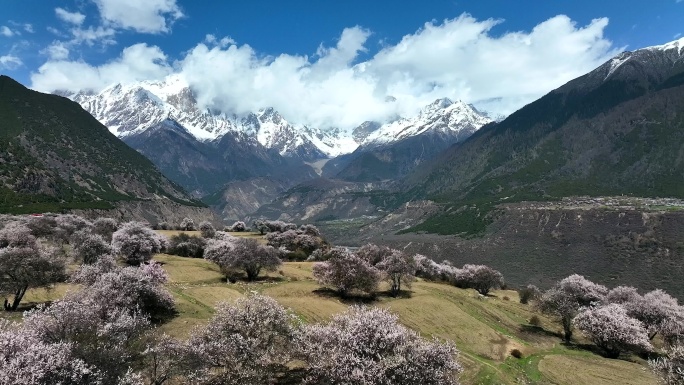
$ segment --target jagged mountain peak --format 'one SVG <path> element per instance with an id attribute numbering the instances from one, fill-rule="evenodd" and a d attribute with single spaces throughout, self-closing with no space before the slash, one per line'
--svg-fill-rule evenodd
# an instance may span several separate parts
<path id="1" fill-rule="evenodd" d="M 675 40 L 662 45 L 658 45 L 650 47 L 644 49 L 651 50 L 659 50 L 663 51 L 676 50 L 679 55 L 682 55 L 684 52 L 684 37 Z"/>
<path id="2" fill-rule="evenodd" d="M 199 108 L 196 96 L 189 84 L 180 74 L 172 74 L 163 79 L 137 82 L 126 84 L 114 84 L 95 94 L 82 92 L 74 94 L 64 95 L 78 102 L 116 135 L 122 137 L 139 134 L 168 120 L 174 121 L 196 139 L 200 141 L 218 141 L 225 135 L 230 134 L 240 140 L 246 136 L 256 140 L 268 149 L 272 149 L 284 156 L 302 157 L 307 161 L 351 153 L 374 135 L 378 135 L 374 140 L 388 143 L 425 132 L 432 131 L 448 134 L 467 128 L 464 132 L 471 133 L 485 123 L 480 113 L 461 101 L 453 101 L 447 98 L 438 99 L 423 108 L 417 117 L 407 119 L 395 118 L 391 124 L 416 127 L 412 130 L 402 130 L 401 135 L 395 136 L 393 131 L 386 135 L 378 134 L 382 127 L 379 123 L 366 122 L 354 130 L 334 128 L 323 130 L 319 128 L 290 122 L 272 106 L 241 116 Z"/>
<path id="3" fill-rule="evenodd" d="M 470 135 L 482 126 L 492 121 L 487 115 L 480 112 L 470 105 L 460 100 L 454 101 L 447 98 L 442 98 L 436 100 L 422 109 L 418 116 L 411 118 L 404 118 L 384 125 L 368 134 L 361 146 L 379 146 L 423 134 L 436 134 L 448 137 L 452 137 L 457 141 Z"/>

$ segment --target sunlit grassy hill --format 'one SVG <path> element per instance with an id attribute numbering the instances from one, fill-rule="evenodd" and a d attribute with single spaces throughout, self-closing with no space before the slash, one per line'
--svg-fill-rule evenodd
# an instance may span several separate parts
<path id="1" fill-rule="evenodd" d="M 515 291 L 494 291 L 490 297 L 479 296 L 474 290 L 464 290 L 445 284 L 418 280 L 404 296 L 393 298 L 382 293 L 375 299 L 359 300 L 367 305 L 385 307 L 398 314 L 402 323 L 428 337 L 436 337 L 453 341 L 461 352 L 459 360 L 466 369 L 460 378 L 462 384 L 625 384 L 636 385 L 657 383 L 644 360 L 636 356 L 623 357 L 619 360 L 606 359 L 592 352 L 588 342 L 580 339 L 577 346 L 561 345 L 560 326 L 532 309 L 531 305 L 521 305 Z M 216 265 L 202 259 L 195 259 L 159 254 L 154 259 L 162 264 L 170 276 L 168 287 L 176 301 L 177 316 L 160 326 L 163 331 L 176 337 L 187 337 L 196 325 L 204 324 L 213 314 L 216 303 L 223 301 L 233 301 L 248 292 L 255 291 L 272 297 L 291 310 L 306 323 L 325 321 L 355 302 L 341 299 L 331 292 L 320 287 L 312 277 L 312 262 L 285 262 L 278 271 L 266 274 L 257 282 L 227 283 Z M 30 291 L 26 297 L 26 306 L 59 298 L 69 289 L 69 285 L 61 285 L 49 292 L 38 290 Z M 541 326 L 530 325 L 530 318 L 535 315 L 539 317 Z M 522 352 L 522 358 L 516 358 L 511 355 L 513 348 Z"/>

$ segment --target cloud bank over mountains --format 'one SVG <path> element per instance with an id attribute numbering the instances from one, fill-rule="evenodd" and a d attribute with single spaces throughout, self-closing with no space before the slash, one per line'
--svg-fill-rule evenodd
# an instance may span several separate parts
<path id="1" fill-rule="evenodd" d="M 266 107 L 274 107 L 288 120 L 323 128 L 332 127 L 350 128 L 368 120 L 385 121 L 397 115 L 410 116 L 437 98 L 460 99 L 490 113 L 506 115 L 570 80 L 595 68 L 620 51 L 603 35 L 609 19 L 597 19 L 581 27 L 565 15 L 560 15 L 540 23 L 530 31 L 517 31 L 495 34 L 492 29 L 505 21 L 495 19 L 479 20 L 467 14 L 440 22 L 430 21 L 414 33 L 406 35 L 396 45 L 388 45 L 371 55 L 367 54 L 373 32 L 358 26 L 343 29 L 334 47 L 319 46 L 311 56 L 282 53 L 276 56 L 265 56 L 245 43 L 226 37 L 209 35 L 179 57 L 170 57 L 158 47 L 143 42 L 124 48 L 118 58 L 99 65 L 90 64 L 70 55 L 76 45 L 84 42 L 97 44 L 99 30 L 103 45 L 111 43 L 120 29 L 149 34 L 170 34 L 173 22 L 186 16 L 173 0 L 158 0 L 142 3 L 133 1 L 94 0 L 100 12 L 100 25 L 83 28 L 79 14 L 59 8 L 55 11 L 71 29 L 71 40 L 55 42 L 44 50 L 50 58 L 31 75 L 32 88 L 43 91 L 99 91 L 111 84 L 160 79 L 171 74 L 179 74 L 189 83 L 202 107 L 240 115 Z M 126 18 L 131 14 L 137 14 L 135 19 Z"/>

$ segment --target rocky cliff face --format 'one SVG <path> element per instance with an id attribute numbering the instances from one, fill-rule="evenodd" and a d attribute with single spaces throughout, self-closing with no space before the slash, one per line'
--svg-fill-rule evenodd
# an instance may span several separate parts
<path id="1" fill-rule="evenodd" d="M 173 225 L 179 225 L 184 218 L 191 218 L 197 224 L 206 221 L 212 222 L 216 226 L 220 226 L 224 223 L 213 211 L 206 207 L 195 207 L 183 205 L 170 201 L 163 202 L 159 201 L 148 202 L 144 201 L 139 201 L 135 202 L 120 202 L 115 205 L 115 208 L 106 210 L 97 209 L 81 210 L 73 210 L 72 213 L 88 218 L 95 219 L 101 217 L 106 217 L 113 218 L 120 221 L 140 221 L 147 222 L 151 224 L 157 224 L 163 221 L 167 222 Z"/>
<path id="2" fill-rule="evenodd" d="M 484 236 L 467 239 L 455 236 L 428 234 L 395 234 L 425 215 L 429 215 L 440 208 L 428 202 L 407 205 L 378 221 L 334 239 L 336 243 L 356 245 L 371 241 L 390 245 L 411 253 L 421 253 L 440 261 L 446 259 L 457 265 L 469 263 L 487 264 L 502 271 L 508 284 L 513 287 L 530 283 L 547 288 L 557 280 L 576 273 L 610 286 L 632 285 L 644 290 L 660 288 L 684 299 L 684 287 L 680 284 L 684 269 L 684 204 L 680 201 L 629 199 L 622 205 L 609 202 L 619 202 L 620 198 L 603 198 L 547 203 L 531 203 L 525 202 L 498 206 L 493 214 L 493 221 Z"/>

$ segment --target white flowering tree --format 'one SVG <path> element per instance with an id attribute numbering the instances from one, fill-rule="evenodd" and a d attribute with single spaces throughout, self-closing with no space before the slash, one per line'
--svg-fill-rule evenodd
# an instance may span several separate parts
<path id="1" fill-rule="evenodd" d="M 559 319 L 563 328 L 565 342 L 569 342 L 572 337 L 573 325 L 572 321 L 579 312 L 582 307 L 587 307 L 597 303 L 603 301 L 608 291 L 606 287 L 592 282 L 580 275 L 574 274 L 560 281 L 552 288 L 543 293 L 537 304 L 538 309 L 547 314 L 554 316 Z"/>
<path id="2" fill-rule="evenodd" d="M 313 274 L 316 280 L 322 285 L 334 288 L 342 297 L 346 297 L 351 291 L 358 291 L 373 294 L 376 290 L 381 277 L 381 273 L 367 262 L 347 250 L 340 248 L 334 248 L 329 253 L 329 259 L 323 262 L 318 262 L 313 265 Z"/>
<path id="3" fill-rule="evenodd" d="M 397 316 L 384 309 L 352 306 L 348 311 L 334 317 L 328 324 L 304 326 L 297 348 L 308 366 L 304 383 L 337 385 L 356 384 L 378 385 L 383 384 L 409 385 L 418 384 L 453 385 L 458 384 L 457 374 L 462 370 L 455 358 L 457 351 L 453 345 L 435 340 L 425 340 L 413 331 L 399 324 Z"/>
<path id="4" fill-rule="evenodd" d="M 201 363 L 201 368 L 191 375 L 201 384 L 260 384 L 272 383 L 278 373 L 286 371 L 285 365 L 290 359 L 292 345 L 298 326 L 293 315 L 271 298 L 256 294 L 251 294 L 245 298 L 240 298 L 234 305 L 222 302 L 218 305 L 214 316 L 205 327 L 196 330 L 190 338 L 189 343 Z"/>
<path id="5" fill-rule="evenodd" d="M 600 348 L 604 351 L 605 355 L 610 358 L 617 358 L 624 351 L 650 351 L 653 349 L 649 341 L 648 335 L 644 326 L 640 321 L 629 316 L 623 306 L 618 304 L 608 304 L 608 305 L 591 308 L 587 308 L 577 315 L 573 321 L 574 325 L 580 330 Z"/>
<path id="6" fill-rule="evenodd" d="M 154 254 L 162 251 L 168 242 L 165 237 L 157 233 L 145 224 L 138 222 L 129 222 L 122 225 L 112 236 L 112 247 L 115 253 L 121 257 L 127 264 L 136 266 L 141 264 L 150 260 Z"/>

